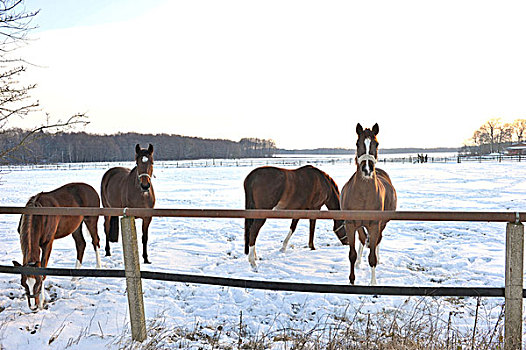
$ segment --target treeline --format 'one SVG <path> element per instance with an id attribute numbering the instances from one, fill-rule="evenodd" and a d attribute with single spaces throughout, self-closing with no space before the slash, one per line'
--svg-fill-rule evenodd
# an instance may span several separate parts
<path id="1" fill-rule="evenodd" d="M 472 155 L 484 155 L 494 153 L 504 153 L 507 147 L 511 146 L 512 144 L 524 142 L 526 135 L 526 119 L 517 119 L 510 123 L 503 122 L 501 118 L 493 118 L 486 122 L 475 131 L 471 139 L 461 149 L 461 153 Z"/>
<path id="2" fill-rule="evenodd" d="M 296 149 L 292 150 L 280 149 L 276 150 L 275 154 L 288 155 L 292 154 L 296 155 L 307 154 L 332 155 L 354 155 L 356 149 L 336 148 L 319 148 L 315 149 Z M 418 148 L 412 147 L 410 148 L 380 148 L 379 153 L 380 155 L 389 154 L 417 153 L 434 153 L 455 152 L 459 151 L 457 147 L 447 147 L 425 148 Z"/>
<path id="3" fill-rule="evenodd" d="M 217 139 L 208 139 L 178 135 L 156 134 L 121 133 L 113 135 L 99 135 L 82 132 L 53 134 L 42 133 L 33 141 L 4 155 L 2 159 L 3 164 L 38 163 L 90 162 L 107 161 L 132 161 L 134 157 L 135 144 L 139 144 L 143 147 L 147 147 L 150 142 L 154 147 L 156 160 L 181 160 L 207 158 L 234 158 L 271 157 L 276 150 L 275 141 L 255 138 L 244 138 L 237 142 L 229 140 Z M 0 135 L 0 150 L 9 150 L 14 145 L 18 144 L 26 135 L 26 131 L 19 129 L 4 130 Z"/>

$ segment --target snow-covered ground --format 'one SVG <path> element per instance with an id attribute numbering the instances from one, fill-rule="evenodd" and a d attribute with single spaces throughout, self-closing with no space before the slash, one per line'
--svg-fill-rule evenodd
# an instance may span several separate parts
<path id="1" fill-rule="evenodd" d="M 315 239 L 316 251 L 308 250 L 308 222 L 302 219 L 286 253 L 278 252 L 290 224 L 289 220 L 268 220 L 259 234 L 257 244 L 259 272 L 252 271 L 243 250 L 243 219 L 154 218 L 150 228 L 149 250 L 151 265 L 141 267 L 146 270 L 253 279 L 322 283 L 347 284 L 349 271 L 348 248 L 341 245 L 332 230 L 332 221 L 318 220 Z M 372 312 L 397 308 L 408 299 L 400 297 L 371 297 L 263 291 L 144 280 L 143 284 L 147 321 L 160 320 L 170 328 L 194 329 L 197 325 L 212 335 L 218 328 L 230 325 L 232 329 L 222 329 L 223 336 L 236 332 L 242 314 L 242 322 L 248 333 L 257 334 L 287 327 L 306 329 L 329 318 L 359 309 Z M 37 348 L 70 349 L 117 348 L 122 345 L 122 336 L 129 327 L 124 280 L 84 278 L 74 282 L 67 278 L 49 276 L 46 282 L 48 308 L 36 313 L 30 312 L 18 276 L 2 274 L 0 278 L 0 348 L 11 349 Z M 398 222 L 388 223 L 380 249 L 381 263 L 377 269 L 378 284 L 404 286 L 481 286 L 502 287 L 504 283 L 504 259 L 505 223 Z M 526 163 L 503 163 L 385 164 L 383 168 L 389 173 L 398 192 L 398 210 L 526 211 Z M 196 167 L 182 168 L 157 166 L 153 181 L 157 198 L 157 208 L 244 208 L 243 180 L 252 167 Z M 22 169 L 1 172 L 1 206 L 23 206 L 31 195 L 50 190 L 69 182 L 83 181 L 99 189 L 104 168 L 87 165 L 81 170 Z M 17 230 L 18 215 L 0 215 L 0 265 L 10 265 L 12 260 L 22 260 Z M 55 241 L 48 266 L 69 268 L 75 266 L 75 250 L 72 237 Z M 341 189 L 354 171 L 354 167 L 344 162 L 317 166 L 332 176 Z M 472 324 L 473 299 L 463 299 L 448 306 L 457 310 L 456 322 Z M 103 268 L 123 269 L 122 246 L 112 244 L 112 257 L 105 257 L 101 248 Z M 496 320 L 502 299 L 484 299 L 488 320 Z M 367 284 L 371 278 L 365 257 L 356 275 L 356 284 Z M 84 234 L 88 243 L 84 259 L 84 267 L 95 268 L 95 257 L 88 235 Z M 99 234 L 104 245 L 105 239 L 101 219 L 99 223 Z"/>

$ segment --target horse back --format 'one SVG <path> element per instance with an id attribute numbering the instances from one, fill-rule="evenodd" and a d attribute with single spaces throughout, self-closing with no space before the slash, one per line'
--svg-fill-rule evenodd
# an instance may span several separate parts
<path id="1" fill-rule="evenodd" d="M 69 183 L 52 191 L 47 193 L 43 193 L 43 195 L 52 196 L 57 202 L 56 206 L 65 207 L 100 207 L 100 199 L 96 190 L 91 186 L 85 183 Z"/>
<path id="2" fill-rule="evenodd" d="M 306 165 L 294 171 L 295 175 L 294 183 L 295 183 L 296 198 L 303 198 L 303 202 L 302 206 L 306 209 L 318 209 L 332 198 L 338 210 L 339 208 L 340 193 L 336 183 L 328 174 L 317 168 L 311 165 Z"/>
<path id="3" fill-rule="evenodd" d="M 285 188 L 286 174 L 288 170 L 270 166 L 266 166 L 253 169 L 245 179 L 244 183 L 245 197 L 245 209 L 271 209 L 275 207 L 281 198 Z"/>
<path id="4" fill-rule="evenodd" d="M 101 195 L 102 203 L 104 207 L 124 207 L 125 197 L 123 191 L 126 187 L 126 181 L 132 169 L 121 167 L 115 167 L 109 169 L 103 176 L 101 183 Z"/>

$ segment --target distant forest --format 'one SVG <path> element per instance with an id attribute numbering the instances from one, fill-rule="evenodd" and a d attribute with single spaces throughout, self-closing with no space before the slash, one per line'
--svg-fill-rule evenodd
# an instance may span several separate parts
<path id="1" fill-rule="evenodd" d="M 4 164 L 25 164 L 95 162 L 110 161 L 133 161 L 136 143 L 146 148 L 150 142 L 154 147 L 154 159 L 159 160 L 225 159 L 248 158 L 263 158 L 278 155 L 307 154 L 332 155 L 347 155 L 354 154 L 355 149 L 333 148 L 303 149 L 289 150 L 277 148 L 274 141 L 265 139 L 251 138 L 244 138 L 237 142 L 223 139 L 210 139 L 164 134 L 155 134 L 122 133 L 111 135 L 100 135 L 77 132 L 47 133 L 43 132 L 34 140 L 1 156 L 0 162 Z M 0 132 L 0 151 L 10 150 L 23 139 L 27 132 L 20 129 L 10 129 Z M 380 154 L 405 153 L 426 153 L 456 151 L 456 148 L 396 148 L 380 150 Z"/>
<path id="2" fill-rule="evenodd" d="M 229 140 L 217 139 L 207 139 L 177 135 L 160 134 L 154 135 L 150 134 L 122 133 L 111 135 L 99 135 L 82 132 L 73 133 L 42 133 L 32 142 L 12 151 L 4 156 L 2 160 L 4 164 L 14 164 L 82 162 L 115 161 L 130 161 L 134 159 L 135 145 L 139 144 L 143 147 L 147 147 L 150 142 L 154 147 L 154 158 L 158 160 L 179 160 L 209 158 L 231 158 L 270 157 L 277 151 L 274 141 L 255 138 L 244 138 L 237 142 Z M 18 144 L 26 135 L 26 131 L 19 129 L 9 129 L 0 132 L 0 150 L 7 150 Z"/>

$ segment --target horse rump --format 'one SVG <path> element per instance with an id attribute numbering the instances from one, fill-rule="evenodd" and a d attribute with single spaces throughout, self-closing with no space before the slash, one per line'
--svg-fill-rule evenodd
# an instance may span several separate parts
<path id="1" fill-rule="evenodd" d="M 118 242 L 119 232 L 119 225 L 118 218 L 117 216 L 113 216 L 111 217 L 110 218 L 110 222 L 109 233 L 108 237 L 109 241 L 114 243 L 117 242 Z"/>

